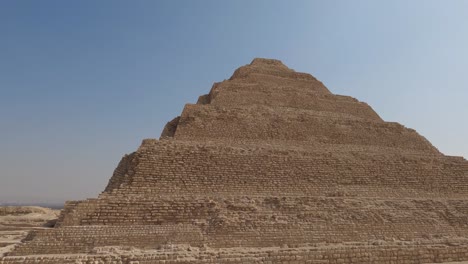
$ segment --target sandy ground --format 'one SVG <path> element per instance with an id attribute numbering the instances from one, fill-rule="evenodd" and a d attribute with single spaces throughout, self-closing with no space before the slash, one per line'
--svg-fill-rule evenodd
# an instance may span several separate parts
<path id="1" fill-rule="evenodd" d="M 36 229 L 48 228 L 54 225 L 60 211 L 47 208 L 32 206 L 6 206 L 4 207 L 0 207 L 0 257 L 14 248 L 16 244 L 21 242 L 31 230 Z"/>

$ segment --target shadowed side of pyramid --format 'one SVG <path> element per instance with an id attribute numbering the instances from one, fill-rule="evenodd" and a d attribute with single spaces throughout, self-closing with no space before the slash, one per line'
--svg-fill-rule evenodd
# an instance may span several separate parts
<path id="1" fill-rule="evenodd" d="M 103 256 L 91 255 L 113 247 L 134 247 L 144 253 L 138 254 L 121 252 L 113 256 L 148 263 L 166 263 L 170 260 L 187 258 L 187 251 L 173 249 L 172 244 L 208 250 L 212 255 L 208 258 L 203 250 L 190 252 L 190 263 L 278 263 L 301 260 L 316 263 L 422 263 L 468 259 L 468 163 L 464 158 L 444 156 L 424 137 L 400 124 L 383 121 L 370 106 L 351 97 L 332 94 L 322 83 L 309 74 L 296 72 L 277 60 L 255 58 L 251 63 L 236 70 L 230 79 L 214 84 L 210 92 L 200 97 L 196 104 L 187 104 L 180 115 L 166 125 L 159 140 L 146 138 L 135 152 L 123 157 L 105 189 L 97 199 L 68 202 L 55 229 L 31 233 L 25 242 L 12 252 L 5 263 L 14 263 L 23 256 L 60 254 L 91 254 L 90 259 L 98 261 Z"/>

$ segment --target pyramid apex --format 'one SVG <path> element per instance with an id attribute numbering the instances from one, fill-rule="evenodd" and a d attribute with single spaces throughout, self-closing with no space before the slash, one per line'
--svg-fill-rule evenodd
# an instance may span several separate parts
<path id="1" fill-rule="evenodd" d="M 254 58 L 250 64 L 251 65 L 266 65 L 277 66 L 281 66 L 285 67 L 287 66 L 283 64 L 282 61 L 276 59 L 262 58 Z"/>

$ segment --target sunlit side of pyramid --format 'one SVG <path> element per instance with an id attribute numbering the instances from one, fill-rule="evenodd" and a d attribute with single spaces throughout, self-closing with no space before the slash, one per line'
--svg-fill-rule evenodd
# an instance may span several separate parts
<path id="1" fill-rule="evenodd" d="M 276 60 L 255 58 L 251 64 L 238 68 L 229 80 L 214 84 L 210 92 L 200 97 L 197 104 L 187 104 L 181 114 L 166 125 L 159 139 L 145 139 L 137 151 L 122 158 L 103 193 L 96 199 L 68 202 L 55 229 L 31 233 L 26 240 L 5 258 L 0 263 L 20 263 L 25 260 L 38 263 L 71 263 L 91 261 L 118 261 L 126 263 L 424 263 L 468 260 L 468 162 L 460 157 L 445 156 L 418 133 L 399 124 L 382 120 L 370 106 L 351 97 L 332 94 L 322 83 L 309 74 L 295 72 Z"/>

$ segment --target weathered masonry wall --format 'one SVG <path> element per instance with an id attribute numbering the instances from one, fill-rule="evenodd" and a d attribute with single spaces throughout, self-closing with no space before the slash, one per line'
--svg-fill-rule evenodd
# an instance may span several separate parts
<path id="1" fill-rule="evenodd" d="M 152 227 L 165 226 L 173 224 L 186 224 L 201 232 L 204 243 L 213 248 L 247 246 L 257 247 L 274 246 L 279 243 L 296 244 L 328 242 L 334 243 L 375 240 L 397 240 L 410 241 L 416 239 L 425 239 L 450 236 L 455 237 L 468 235 L 465 225 L 468 217 L 468 203 L 464 200 L 437 200 L 423 199 L 419 200 L 405 199 L 397 200 L 393 199 L 343 198 L 330 197 L 326 198 L 294 197 L 236 197 L 227 198 L 213 197 L 177 197 L 149 198 L 134 195 L 125 197 L 109 197 L 80 204 L 78 209 L 82 215 L 74 218 L 73 214 L 69 214 L 62 225 L 83 226 L 90 225 L 90 230 L 96 226 L 126 226 L 133 231 L 138 224 Z M 56 240 L 83 241 L 74 239 L 79 236 L 62 226 L 60 233 L 47 232 L 61 238 Z M 155 240 L 145 240 L 140 243 L 148 243 L 147 247 L 154 246 Z M 119 245 L 117 240 L 111 240 L 106 243 L 118 243 L 109 245 Z"/>
<path id="2" fill-rule="evenodd" d="M 168 122 L 164 128 L 162 133 L 161 134 L 161 138 L 170 137 L 174 137 L 180 118 L 181 117 L 177 117 L 175 118 L 169 122 Z"/>
<path id="3" fill-rule="evenodd" d="M 8 257 L 0 260 L 0 264 L 37 263 L 63 264 L 70 263 L 111 263 L 134 264 L 167 264 L 172 263 L 176 264 L 189 263 L 276 263 L 287 264 L 296 263 L 329 264 L 347 263 L 354 264 L 397 263 L 413 264 L 428 263 L 437 263 L 464 260 L 468 258 L 468 246 L 457 241 L 453 247 L 446 244 L 413 244 L 370 246 L 372 245 L 351 245 L 344 247 L 337 247 L 271 248 L 262 249 L 258 248 L 248 248 L 244 251 L 215 251 L 207 250 L 194 253 L 182 250 L 159 253 L 133 254 L 129 253 L 120 255 L 73 255 L 69 256 L 57 255 L 46 258 L 42 256 L 18 257 Z"/>
<path id="4" fill-rule="evenodd" d="M 255 150 L 235 149 L 220 145 L 210 145 L 168 140 L 162 141 L 147 142 L 148 146 L 142 146 L 135 156 L 139 164 L 133 168 L 132 185 L 124 191 L 130 194 L 134 191 L 143 193 L 150 191 L 158 195 L 182 193 L 195 194 L 230 194 L 234 195 L 245 194 L 269 195 L 281 193 L 285 195 L 325 195 L 333 190 L 342 190 L 354 196 L 384 196 L 395 197 L 401 189 L 403 195 L 416 197 L 427 194 L 433 194 L 437 196 L 467 194 L 467 161 L 458 161 L 440 156 L 397 156 L 384 153 L 315 153 L 308 155 L 277 149 L 278 153 L 270 153 L 270 150 Z M 387 188 L 388 192 L 380 193 Z"/>
<path id="5" fill-rule="evenodd" d="M 198 247 L 204 245 L 204 240 L 198 227 L 180 224 L 161 225 L 114 226 L 65 227 L 59 228 L 53 230 L 37 231 L 33 231 L 22 245 L 18 246 L 16 250 L 8 255 L 15 256 L 38 254 L 63 254 L 94 253 L 96 247 L 114 246 L 146 248 L 155 249 L 164 245 L 185 243 L 186 244 Z"/>
<path id="6" fill-rule="evenodd" d="M 415 131 L 396 123 L 377 122 L 356 118 L 345 114 L 309 111 L 291 111 L 287 109 L 273 109 L 265 107 L 230 109 L 225 109 L 204 105 L 187 105 L 184 109 L 176 131 L 175 138 L 180 139 L 204 140 L 225 138 L 232 139 L 283 140 L 297 140 L 304 141 L 304 144 L 325 143 L 330 144 L 347 144 L 368 145 L 416 149 L 431 152 L 438 152 L 429 142 Z"/>
<path id="7" fill-rule="evenodd" d="M 123 184 L 126 183 L 130 183 L 132 175 L 135 173 L 134 169 L 135 169 L 137 162 L 136 154 L 134 151 L 134 153 L 127 155 L 124 156 L 114 171 L 113 175 L 109 181 L 109 182 L 105 190 L 105 192 L 110 192 L 114 189 L 119 187 Z"/>
<path id="8" fill-rule="evenodd" d="M 330 112 L 343 113 L 370 120 L 383 121 L 372 108 L 365 103 L 360 102 L 352 97 L 334 95 L 329 93 L 321 93 L 314 90 L 306 89 L 289 84 L 289 86 L 281 86 L 271 84 L 259 83 L 247 83 L 243 82 L 237 81 L 225 81 L 221 83 L 216 83 L 209 95 L 198 102 L 201 104 L 210 104 L 216 106 L 227 108 L 227 107 L 236 108 L 255 105 L 263 105 L 273 107 L 278 107 Z"/>

